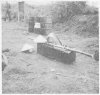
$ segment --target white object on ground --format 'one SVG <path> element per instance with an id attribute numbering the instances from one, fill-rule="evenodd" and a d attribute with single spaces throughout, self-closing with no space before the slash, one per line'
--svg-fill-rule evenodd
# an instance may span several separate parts
<path id="1" fill-rule="evenodd" d="M 46 38 L 40 35 L 34 39 L 34 42 L 37 43 L 43 43 L 47 42 Z"/>
<path id="2" fill-rule="evenodd" d="M 33 51 L 33 46 L 28 44 L 24 44 L 23 49 L 22 47 L 21 51 L 27 51 L 28 50 Z"/>
<path id="3" fill-rule="evenodd" d="M 34 51 L 33 47 L 32 49 L 29 50 L 30 53 Z"/>

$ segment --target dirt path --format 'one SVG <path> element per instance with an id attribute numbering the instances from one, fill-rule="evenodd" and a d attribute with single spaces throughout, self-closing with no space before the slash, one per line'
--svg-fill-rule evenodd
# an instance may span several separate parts
<path id="1" fill-rule="evenodd" d="M 8 54 L 7 52 L 6 54 L 9 60 L 9 66 L 6 68 L 4 73 L 3 74 L 2 92 L 5 93 L 11 93 L 15 94 L 19 93 L 27 94 L 32 93 L 30 94 L 39 93 L 47 93 L 51 94 L 56 93 L 54 94 L 65 93 L 99 93 L 99 62 L 97 62 L 94 60 L 86 56 L 79 54 L 77 54 L 76 61 L 72 64 L 65 64 L 51 60 L 48 59 L 42 56 L 35 53 L 35 52 L 31 54 L 19 53 L 18 53 L 21 49 L 24 43 L 28 43 L 33 44 L 31 40 L 27 38 L 30 36 L 38 36 L 36 35 L 26 35 L 24 31 L 27 30 L 27 27 L 13 23 L 3 23 L 3 37 L 2 35 L 3 40 L 2 45 L 3 45 L 3 49 L 8 48 L 12 49 L 11 50 Z M 77 40 L 79 43 L 77 47 L 80 46 L 82 47 L 82 45 L 81 40 L 82 42 L 84 38 L 73 35 L 71 37 L 69 36 L 61 35 L 59 36 L 63 43 L 65 43 L 71 45 L 73 45 L 74 48 L 76 44 L 77 46 Z M 86 47 L 88 43 L 86 44 L 84 44 L 83 50 L 86 50 Z M 85 41 L 88 42 L 85 38 L 84 42 L 85 43 Z M 74 46 L 73 44 L 74 42 Z"/>

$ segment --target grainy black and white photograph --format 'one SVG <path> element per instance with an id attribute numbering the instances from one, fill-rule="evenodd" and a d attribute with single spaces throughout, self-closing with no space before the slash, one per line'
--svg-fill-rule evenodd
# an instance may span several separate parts
<path id="1" fill-rule="evenodd" d="M 98 0 L 77 1 L 61 0 L 2 0 L 1 5 L 1 10 L 2 32 L 2 71 L 1 69 L 2 75 L 2 94 L 99 94 L 99 5 Z"/>

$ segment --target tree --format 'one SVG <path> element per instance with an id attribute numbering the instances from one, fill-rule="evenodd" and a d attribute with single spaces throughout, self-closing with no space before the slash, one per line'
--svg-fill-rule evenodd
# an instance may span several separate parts
<path id="1" fill-rule="evenodd" d="M 7 21 L 7 18 L 10 22 L 11 18 L 11 6 L 7 1 L 4 6 L 5 18 Z"/>
<path id="2" fill-rule="evenodd" d="M 70 2 L 63 1 L 61 2 L 57 2 L 52 9 L 52 15 L 54 22 L 54 23 L 58 22 L 62 23 L 69 20 L 70 19 L 75 15 L 77 15 L 82 14 L 86 6 L 86 2 L 80 1 L 74 1 L 72 2 L 68 1 Z"/>

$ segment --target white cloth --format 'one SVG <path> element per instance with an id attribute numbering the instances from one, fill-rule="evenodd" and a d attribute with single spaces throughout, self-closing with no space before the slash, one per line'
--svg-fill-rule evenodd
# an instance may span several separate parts
<path id="1" fill-rule="evenodd" d="M 34 39 L 34 42 L 37 43 L 43 43 L 47 42 L 46 38 L 40 35 Z"/>
<path id="2" fill-rule="evenodd" d="M 24 43 L 24 45 L 21 50 L 21 51 L 25 51 L 33 49 L 33 46 L 26 43 L 25 45 Z"/>

